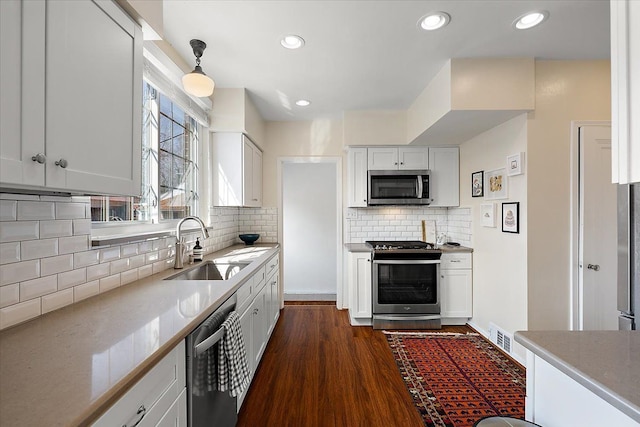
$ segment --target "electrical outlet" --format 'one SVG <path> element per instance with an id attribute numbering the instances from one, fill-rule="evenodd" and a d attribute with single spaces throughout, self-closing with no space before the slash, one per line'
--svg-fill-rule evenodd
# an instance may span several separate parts
<path id="1" fill-rule="evenodd" d="M 347 218 L 345 219 L 354 219 L 354 220 L 358 218 L 358 211 L 355 209 L 347 209 L 345 217 Z"/>

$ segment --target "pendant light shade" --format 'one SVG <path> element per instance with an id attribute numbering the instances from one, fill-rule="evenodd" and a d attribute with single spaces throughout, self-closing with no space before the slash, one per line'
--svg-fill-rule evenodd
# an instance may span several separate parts
<path id="1" fill-rule="evenodd" d="M 205 42 L 194 39 L 189 41 L 196 59 L 196 65 L 194 70 L 182 77 L 183 89 L 189 94 L 198 97 L 209 97 L 213 92 L 215 85 L 214 81 L 203 72 L 200 63 L 200 59 L 206 46 Z"/>

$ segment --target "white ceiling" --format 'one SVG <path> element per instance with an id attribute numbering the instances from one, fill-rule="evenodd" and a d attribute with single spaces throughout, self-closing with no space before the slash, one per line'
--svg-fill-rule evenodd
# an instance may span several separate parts
<path id="1" fill-rule="evenodd" d="M 566 0 L 534 1 L 524 0 L 372 1 L 304 0 L 268 1 L 164 0 L 164 37 L 190 65 L 196 63 L 188 41 L 194 37 L 208 43 L 200 64 L 220 88 L 246 88 L 264 119 L 282 121 L 337 117 L 347 110 L 390 110 L 407 109 L 448 58 L 499 57 L 534 57 L 538 59 L 609 59 L 609 0 Z M 525 12 L 542 9 L 550 12 L 550 18 L 537 28 L 523 31 L 513 30 L 512 22 Z M 420 17 L 431 11 L 445 11 L 451 15 L 451 23 L 441 30 L 428 32 L 418 28 L 417 23 Z M 282 36 L 290 33 L 301 35 L 306 41 L 304 48 L 294 51 L 282 48 L 279 41 Z M 304 109 L 293 104 L 300 98 L 308 99 L 313 103 Z"/>

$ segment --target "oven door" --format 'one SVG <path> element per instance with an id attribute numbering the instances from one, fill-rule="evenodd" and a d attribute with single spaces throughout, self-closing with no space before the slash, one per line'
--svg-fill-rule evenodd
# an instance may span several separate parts
<path id="1" fill-rule="evenodd" d="M 372 274 L 373 296 L 373 314 L 440 314 L 440 260 L 374 260 Z"/>

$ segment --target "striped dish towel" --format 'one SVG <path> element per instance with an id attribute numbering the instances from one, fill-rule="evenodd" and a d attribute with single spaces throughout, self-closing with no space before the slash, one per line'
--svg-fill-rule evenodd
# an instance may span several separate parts
<path id="1" fill-rule="evenodd" d="M 240 323 L 240 318 L 236 311 L 232 311 L 220 327 L 225 328 L 225 333 L 218 347 L 218 388 L 221 392 L 229 390 L 232 397 L 236 397 L 242 393 L 248 386 L 250 378 L 244 341 Z"/>
<path id="2" fill-rule="evenodd" d="M 219 344 L 215 344 L 199 356 L 195 356 L 195 368 L 193 384 L 193 391 L 196 396 L 203 396 L 207 393 L 217 389 L 217 362 L 218 348 Z M 195 341 L 196 345 L 200 343 L 217 331 L 225 320 L 224 313 L 220 312 L 215 314 L 204 322 Z"/>

